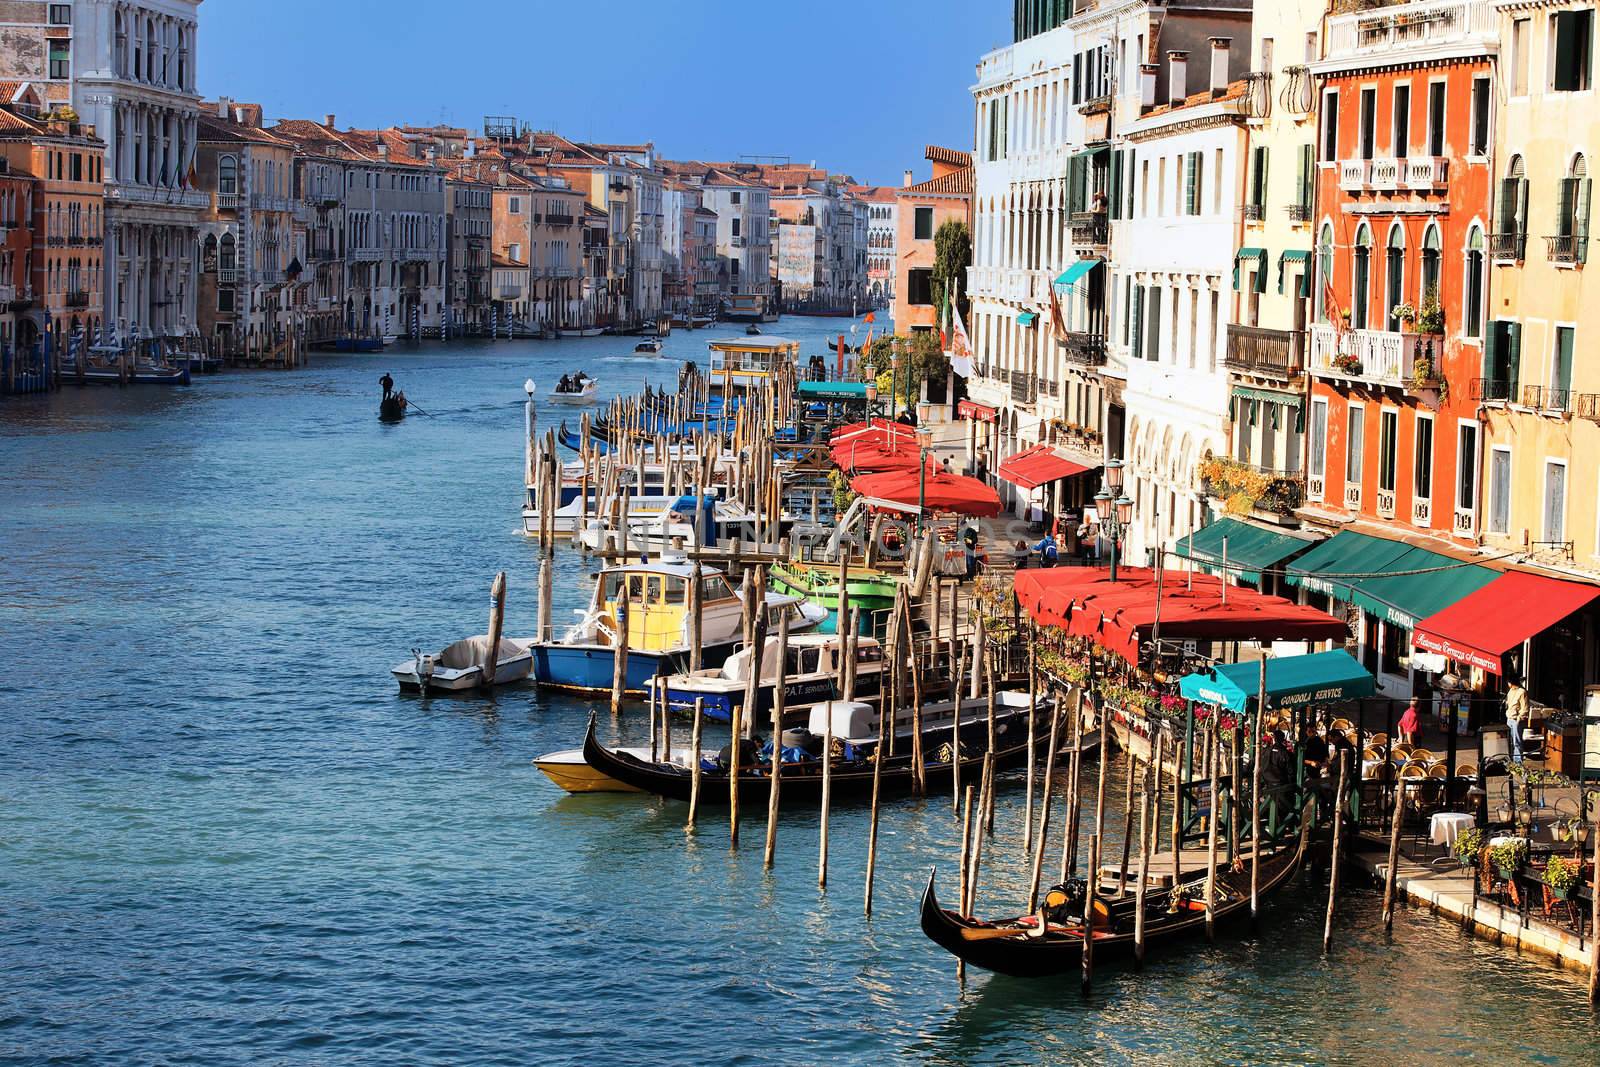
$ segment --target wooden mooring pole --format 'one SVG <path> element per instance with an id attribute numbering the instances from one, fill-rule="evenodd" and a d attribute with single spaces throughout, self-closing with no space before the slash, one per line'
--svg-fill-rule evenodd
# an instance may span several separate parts
<path id="1" fill-rule="evenodd" d="M 773 694 L 771 713 L 772 737 L 772 754 L 768 816 L 764 855 L 764 867 L 769 870 L 773 867 L 775 859 L 782 759 L 782 721 L 785 703 L 784 695 L 787 683 L 787 661 L 790 621 L 789 615 L 786 611 L 780 619 L 778 650 L 778 672 Z"/>
<path id="2" fill-rule="evenodd" d="M 704 713 L 704 697 L 696 697 L 694 706 L 691 747 L 689 755 L 691 771 L 691 789 L 689 811 L 685 831 L 694 831 L 702 781 L 701 750 Z"/>
<path id="3" fill-rule="evenodd" d="M 1331 948 L 1333 916 L 1338 889 L 1342 826 L 1349 753 L 1341 747 L 1337 788 L 1334 799 L 1333 830 L 1330 857 L 1329 890 L 1323 938 L 1323 952 L 1328 952 Z"/>

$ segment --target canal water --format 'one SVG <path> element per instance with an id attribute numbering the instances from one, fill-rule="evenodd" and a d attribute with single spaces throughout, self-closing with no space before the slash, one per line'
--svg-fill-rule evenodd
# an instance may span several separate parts
<path id="1" fill-rule="evenodd" d="M 744 849 L 729 852 L 725 818 L 713 813 L 686 839 L 683 806 L 624 796 L 566 797 L 529 764 L 538 753 L 577 744 L 594 703 L 517 688 L 490 698 L 422 699 L 397 695 L 387 670 L 414 646 L 433 649 L 484 628 L 493 572 L 509 572 L 508 632 L 529 632 L 535 616 L 535 549 L 519 535 L 522 382 L 583 368 L 611 395 L 674 380 L 679 359 L 702 358 L 710 332 L 675 333 L 659 361 L 632 356 L 628 339 L 400 346 L 377 356 L 319 356 L 303 371 L 223 374 L 180 390 L 74 390 L 0 405 L 0 1060 L 195 1063 L 381 1060 L 406 1063 L 1153 1062 L 1600 1061 L 1600 1042 L 1576 979 L 1404 910 L 1391 944 L 1375 933 L 1376 901 L 1357 888 L 1339 908 L 1335 951 L 1320 955 L 1321 895 L 1314 885 L 1277 903 L 1259 935 L 1157 957 L 1142 974 L 1108 970 L 1085 998 L 1074 980 L 1028 983 L 974 973 L 958 988 L 954 964 L 916 929 L 917 898 L 934 864 L 947 890 L 959 833 L 947 798 L 890 803 L 884 812 L 874 918 L 862 918 L 866 817 L 858 808 L 835 813 L 830 889 L 817 893 L 815 815 L 784 815 L 775 872 L 761 870 L 761 815 L 747 817 Z M 1015 911 L 1024 893 L 1019 786 L 1000 795 L 997 847 L 985 865 L 980 910 Z M 559 562 L 557 623 L 587 599 L 589 566 L 569 552 Z M 388 370 L 422 412 L 393 427 L 377 423 L 378 378 Z M 767 330 L 802 338 L 815 353 L 840 320 L 788 320 Z M 616 722 L 600 707 L 607 735 L 640 741 L 639 715 Z"/>

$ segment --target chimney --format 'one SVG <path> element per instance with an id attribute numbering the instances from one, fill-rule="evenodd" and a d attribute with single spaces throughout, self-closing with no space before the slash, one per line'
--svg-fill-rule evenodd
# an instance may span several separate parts
<path id="1" fill-rule="evenodd" d="M 425 158 L 427 162 L 432 163 L 436 162 L 437 156 L 437 150 L 435 145 L 427 145 L 425 151 Z"/>
<path id="2" fill-rule="evenodd" d="M 231 100 L 224 96 L 219 98 L 217 104 L 216 113 L 217 117 L 226 121 L 231 119 Z"/>
<path id="3" fill-rule="evenodd" d="M 475 138 L 467 138 L 464 150 L 464 158 L 469 159 L 474 159 L 477 154 L 477 142 Z"/>
<path id="4" fill-rule="evenodd" d="M 378 155 L 381 161 L 388 162 L 390 158 L 390 151 L 388 143 L 380 140 L 377 146 Z"/>
<path id="5" fill-rule="evenodd" d="M 1209 40 L 1211 52 L 1210 83 L 1211 94 L 1214 98 L 1224 96 L 1229 82 L 1229 69 L 1231 50 L 1231 37 L 1211 37 Z"/>
<path id="6" fill-rule="evenodd" d="M 1187 62 L 1189 53 L 1185 50 L 1172 50 L 1168 52 L 1169 68 L 1168 100 L 1174 105 L 1181 105 L 1187 99 Z"/>
<path id="7" fill-rule="evenodd" d="M 325 117 L 325 126 L 331 129 L 336 126 L 336 115 L 332 113 L 328 113 Z"/>
<path id="8" fill-rule="evenodd" d="M 1141 85 L 1141 109 L 1149 109 L 1155 106 L 1156 100 L 1156 85 L 1158 68 L 1156 64 L 1144 63 L 1140 65 Z"/>
<path id="9" fill-rule="evenodd" d="M 903 171 L 903 183 L 904 187 L 909 188 L 915 184 L 913 171 L 910 168 Z"/>

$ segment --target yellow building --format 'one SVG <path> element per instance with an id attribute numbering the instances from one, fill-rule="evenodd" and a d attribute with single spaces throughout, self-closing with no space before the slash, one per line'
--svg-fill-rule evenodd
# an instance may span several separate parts
<path id="1" fill-rule="evenodd" d="M 1497 183 L 1490 242 L 1490 297 L 1483 374 L 1473 387 L 1485 417 L 1483 540 L 1487 547 L 1515 552 L 1554 567 L 1600 574 L 1600 362 L 1577 358 L 1600 342 L 1600 282 L 1589 286 L 1591 166 L 1600 145 L 1600 111 L 1593 105 L 1595 16 L 1589 0 L 1503 0 L 1495 5 L 1501 22 L 1501 70 L 1495 160 Z"/>
<path id="2" fill-rule="evenodd" d="M 1259 483 L 1261 473 L 1273 478 L 1272 487 L 1251 509 L 1259 521 L 1293 523 L 1292 511 L 1304 498 L 1305 383 L 1304 358 L 1307 319 L 1313 312 L 1314 183 L 1315 175 L 1316 90 L 1308 65 L 1316 59 L 1327 0 L 1280 0 L 1255 7 L 1251 30 L 1251 72 L 1246 76 L 1247 156 L 1240 168 L 1244 183 L 1240 193 L 1242 237 L 1237 251 L 1225 363 L 1230 377 L 1230 456 L 1212 463 L 1205 472 L 1214 509 L 1240 505 L 1239 486 Z"/>

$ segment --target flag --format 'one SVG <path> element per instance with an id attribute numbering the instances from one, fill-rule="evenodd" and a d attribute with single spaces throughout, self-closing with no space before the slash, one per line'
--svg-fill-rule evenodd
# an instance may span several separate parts
<path id="1" fill-rule="evenodd" d="M 952 327 L 952 340 L 949 351 L 952 368 L 957 375 L 964 378 L 970 378 L 972 374 L 972 346 L 958 308 L 952 303 L 951 307 Z"/>
<path id="2" fill-rule="evenodd" d="M 1324 312 L 1328 319 L 1334 326 L 1337 334 L 1342 335 L 1347 327 L 1344 314 L 1338 303 L 1337 298 L 1330 281 L 1324 277 L 1323 288 Z"/>
<path id="3" fill-rule="evenodd" d="M 846 361 L 846 348 L 845 335 L 841 332 L 838 336 L 836 360 L 836 372 L 841 381 L 844 377 Z"/>
<path id="4" fill-rule="evenodd" d="M 1050 280 L 1047 273 L 1047 286 L 1049 290 L 1049 305 L 1051 330 L 1055 339 L 1060 340 L 1064 339 L 1067 333 L 1062 310 L 1055 285 Z"/>
<path id="5" fill-rule="evenodd" d="M 869 324 L 875 323 L 875 312 L 869 312 L 864 318 L 864 323 Z"/>

